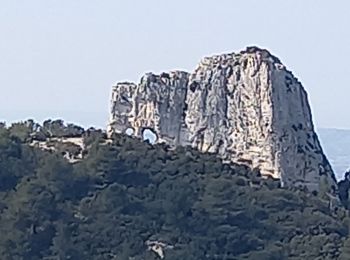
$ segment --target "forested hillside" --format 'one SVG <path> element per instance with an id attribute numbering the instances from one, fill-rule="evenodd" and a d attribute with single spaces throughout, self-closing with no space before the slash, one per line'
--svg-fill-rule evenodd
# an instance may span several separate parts
<path id="1" fill-rule="evenodd" d="M 278 181 L 261 178 L 259 172 L 240 165 L 225 164 L 213 154 L 203 154 L 189 148 L 178 148 L 174 150 L 165 145 L 154 145 L 123 135 L 116 135 L 109 140 L 102 131 L 93 129 L 85 130 L 72 125 L 64 126 L 61 121 L 48 121 L 42 126 L 29 122 L 16 124 L 11 127 L 0 126 L 0 259 L 8 260 L 71 259 L 132 259 L 137 260 L 162 258 L 172 260 L 187 259 L 350 259 L 349 218 L 346 210 L 321 192 L 312 194 L 302 190 L 281 188 Z M 82 136 L 84 147 L 81 158 L 71 164 L 61 149 L 45 149 L 32 145 L 34 141 L 49 142 L 50 138 L 65 138 Z"/>

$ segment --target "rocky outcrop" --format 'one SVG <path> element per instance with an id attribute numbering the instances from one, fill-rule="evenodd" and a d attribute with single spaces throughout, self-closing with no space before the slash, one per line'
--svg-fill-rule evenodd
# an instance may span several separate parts
<path id="1" fill-rule="evenodd" d="M 86 148 L 84 144 L 84 137 L 53 137 L 51 138 L 47 138 L 44 140 L 32 140 L 28 145 L 39 148 L 47 151 L 59 153 L 71 163 L 75 163 L 79 162 L 83 159 Z"/>
<path id="2" fill-rule="evenodd" d="M 329 190 L 336 186 L 333 172 L 323 152 L 313 126 L 310 108 L 306 92 L 299 81 L 285 67 L 278 59 L 265 50 L 254 47 L 250 47 L 240 53 L 224 54 L 203 58 L 193 73 L 178 71 L 156 75 L 149 73 L 142 78 L 139 84 L 129 83 L 119 83 L 113 88 L 109 132 L 123 133 L 128 129 L 132 129 L 135 136 L 141 137 L 144 129 L 151 129 L 157 136 L 157 142 L 164 142 L 176 146 L 180 145 L 185 146 L 189 145 L 202 151 L 216 153 L 225 160 L 245 164 L 260 170 L 263 175 L 280 179 L 284 186 L 305 186 L 312 190 L 319 190 L 321 184 Z"/>

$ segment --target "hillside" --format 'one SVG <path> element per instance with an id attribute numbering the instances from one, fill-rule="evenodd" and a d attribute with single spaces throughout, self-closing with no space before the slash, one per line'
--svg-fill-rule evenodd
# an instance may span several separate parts
<path id="1" fill-rule="evenodd" d="M 237 164 L 225 164 L 213 154 L 203 153 L 187 148 L 179 147 L 174 150 L 163 144 L 154 145 L 123 135 L 114 135 L 108 140 L 103 132 L 93 129 L 85 130 L 71 125 L 67 130 L 60 122 L 48 122 L 42 128 L 32 122 L 9 128 L 0 127 L 0 213 L 0 259 L 144 259 L 297 259 L 349 259 L 350 253 L 348 234 L 349 219 L 344 209 L 332 201 L 323 191 L 310 193 L 295 188 L 285 189 L 280 187 L 279 181 L 261 178 L 259 172 Z M 82 158 L 72 163 L 64 158 L 65 153 L 58 149 L 44 149 L 32 145 L 33 139 L 48 140 L 55 138 L 70 138 L 79 134 L 83 141 Z"/>

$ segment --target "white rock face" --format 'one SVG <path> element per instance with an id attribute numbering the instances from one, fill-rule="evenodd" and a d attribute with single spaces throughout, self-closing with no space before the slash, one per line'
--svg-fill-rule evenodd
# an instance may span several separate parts
<path id="1" fill-rule="evenodd" d="M 171 145 L 191 146 L 205 152 L 217 153 L 223 159 L 251 166 L 260 170 L 263 175 L 281 179 L 284 186 L 305 186 L 312 190 L 319 190 L 320 181 L 330 189 L 336 184 L 333 172 L 323 152 L 313 126 L 310 108 L 306 92 L 299 81 L 285 67 L 279 60 L 267 51 L 254 47 L 250 47 L 240 53 L 223 54 L 204 58 L 192 74 L 178 71 L 156 75 L 150 73 L 145 75 L 139 84 L 129 83 L 119 83 L 113 88 L 109 132 L 121 133 L 131 128 L 135 136 L 142 137 L 142 132 L 149 128 L 157 134 L 157 142 L 165 142 Z"/>

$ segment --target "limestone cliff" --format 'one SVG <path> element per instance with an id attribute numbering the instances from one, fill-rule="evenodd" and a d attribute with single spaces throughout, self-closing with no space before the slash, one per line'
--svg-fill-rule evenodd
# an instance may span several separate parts
<path id="1" fill-rule="evenodd" d="M 306 92 L 299 81 L 285 67 L 278 59 L 265 50 L 250 46 L 245 51 L 203 58 L 193 73 L 178 71 L 156 75 L 149 73 L 142 78 L 139 84 L 129 83 L 119 83 L 113 88 L 109 131 L 121 133 L 132 127 L 134 136 L 141 137 L 143 130 L 150 129 L 156 133 L 158 142 L 165 142 L 171 145 L 189 145 L 202 151 L 216 153 L 224 159 L 258 168 L 262 174 L 281 179 L 282 184 L 288 186 L 305 186 L 312 190 L 319 190 L 320 183 L 327 185 L 329 189 L 335 184 L 334 174 L 323 152 L 313 126 L 311 113 Z"/>

